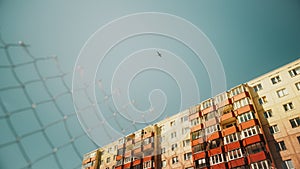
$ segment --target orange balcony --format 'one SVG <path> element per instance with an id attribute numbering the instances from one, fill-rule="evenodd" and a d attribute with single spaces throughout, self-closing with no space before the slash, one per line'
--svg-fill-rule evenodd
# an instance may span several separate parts
<path id="1" fill-rule="evenodd" d="M 200 152 L 193 154 L 193 157 L 194 161 L 200 159 L 201 159 L 206 157 L 206 153 L 207 152 L 204 151 Z"/>
<path id="2" fill-rule="evenodd" d="M 141 164 L 141 159 L 138 159 L 134 161 L 133 162 L 132 166 L 138 165 Z"/>
<path id="3" fill-rule="evenodd" d="M 249 164 L 250 163 L 252 163 L 260 161 L 267 159 L 267 155 L 265 151 L 260 151 L 262 152 L 259 152 L 255 154 L 250 154 L 248 157 Z"/>
<path id="4" fill-rule="evenodd" d="M 232 126 L 227 128 L 226 128 L 222 130 L 222 135 L 223 137 L 234 133 L 238 132 L 238 128 L 236 126 Z"/>
<path id="5" fill-rule="evenodd" d="M 219 103 L 215 106 L 217 106 L 217 110 L 218 109 L 231 104 L 232 103 L 231 99 L 227 99 L 223 101 L 224 102 Z"/>
<path id="6" fill-rule="evenodd" d="M 201 130 L 203 128 L 203 124 L 201 122 L 201 124 L 191 127 L 191 132 L 198 131 L 196 130 Z"/>
<path id="7" fill-rule="evenodd" d="M 202 110 L 202 114 L 204 115 L 215 110 L 216 110 L 216 106 L 215 105 Z"/>
<path id="8" fill-rule="evenodd" d="M 246 129 L 250 127 L 252 127 L 258 125 L 259 125 L 258 120 L 256 119 L 251 119 L 251 120 L 241 123 L 240 123 L 239 127 L 240 131 L 244 129 Z"/>
<path id="9" fill-rule="evenodd" d="M 205 122 L 205 126 L 211 126 L 216 124 L 219 123 L 219 118 L 217 117 L 213 117 L 215 118 L 209 119 L 209 120 Z"/>
<path id="10" fill-rule="evenodd" d="M 217 139 L 221 137 L 221 133 L 222 132 L 218 131 L 213 133 L 207 137 L 207 141 L 211 141 Z"/>
<path id="11" fill-rule="evenodd" d="M 244 92 L 239 94 L 232 97 L 232 100 L 235 101 L 248 97 L 249 97 L 249 93 L 246 91 Z"/>
<path id="12" fill-rule="evenodd" d="M 120 155 L 117 155 L 116 157 L 116 161 L 118 161 L 122 159 L 124 157 Z"/>
<path id="13" fill-rule="evenodd" d="M 146 150 L 154 148 L 154 144 L 152 143 L 148 143 L 150 144 L 147 144 L 143 146 L 143 150 Z"/>
<path id="14" fill-rule="evenodd" d="M 237 142 L 233 142 L 228 144 L 224 146 L 225 148 L 225 152 L 226 152 L 236 149 L 243 147 L 242 146 L 240 142 L 241 141 L 235 141 Z"/>
<path id="15" fill-rule="evenodd" d="M 246 138 L 242 140 L 244 146 L 250 145 L 254 143 L 261 142 L 263 141 L 262 135 L 261 134 L 257 134 L 259 135 L 256 135 Z"/>
<path id="16" fill-rule="evenodd" d="M 124 164 L 123 167 L 124 169 L 132 167 L 131 166 L 131 162 Z"/>
<path id="17" fill-rule="evenodd" d="M 199 112 L 195 112 L 197 113 L 194 113 L 190 115 L 189 116 L 189 121 L 190 121 L 201 116 L 201 113 Z"/>
<path id="18" fill-rule="evenodd" d="M 147 132 L 147 133 L 143 135 L 144 140 L 146 138 L 148 138 L 154 136 L 154 133 L 152 132 Z"/>
<path id="19" fill-rule="evenodd" d="M 118 166 L 116 167 L 114 168 L 116 169 L 122 169 L 122 166 Z"/>
<path id="20" fill-rule="evenodd" d="M 143 158 L 143 162 L 150 161 L 152 160 L 152 156 L 147 156 Z"/>
<path id="21" fill-rule="evenodd" d="M 210 169 L 227 169 L 226 164 L 224 161 L 223 163 L 217 164 L 210 167 Z"/>
<path id="22" fill-rule="evenodd" d="M 192 141 L 192 146 L 194 146 L 200 144 L 204 142 L 204 138 L 202 137 L 201 137 L 197 139 Z"/>
<path id="23" fill-rule="evenodd" d="M 251 105 L 247 105 L 240 108 L 236 110 L 235 111 L 237 115 L 240 115 L 246 112 L 248 112 L 252 110 L 254 110 L 253 105 L 249 104 Z"/>
<path id="24" fill-rule="evenodd" d="M 134 143 L 134 140 L 132 139 L 127 141 L 126 140 L 126 145 L 130 145 Z"/>
<path id="25" fill-rule="evenodd" d="M 88 163 L 91 162 L 91 159 L 89 158 L 84 160 L 83 161 L 82 163 L 83 165 Z"/>
<path id="26" fill-rule="evenodd" d="M 228 162 L 229 169 L 230 168 L 232 168 L 240 166 L 246 165 L 245 160 L 244 158 L 240 158 L 238 159 L 232 160 Z"/>
<path id="27" fill-rule="evenodd" d="M 134 154 L 138 154 L 142 152 L 142 148 L 140 147 L 141 148 L 134 149 L 133 152 Z"/>
<path id="28" fill-rule="evenodd" d="M 142 137 L 135 137 L 134 142 L 136 143 L 140 141 L 141 141 Z"/>
<path id="29" fill-rule="evenodd" d="M 124 155 L 124 157 L 128 157 L 132 155 L 132 151 L 126 151 Z"/>
<path id="30" fill-rule="evenodd" d="M 229 111 L 231 112 L 222 115 L 221 118 L 221 122 L 222 124 L 231 122 L 236 120 L 235 115 L 233 111 Z"/>
<path id="31" fill-rule="evenodd" d="M 211 149 L 208 151 L 208 155 L 209 157 L 213 156 L 217 154 L 221 154 L 223 149 L 222 146 L 219 147 Z"/>
<path id="32" fill-rule="evenodd" d="M 123 144 L 119 144 L 118 147 L 118 149 L 124 148 L 125 145 Z"/>

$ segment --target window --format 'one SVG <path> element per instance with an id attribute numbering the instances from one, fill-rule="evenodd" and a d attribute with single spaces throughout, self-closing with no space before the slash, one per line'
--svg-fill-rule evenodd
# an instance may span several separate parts
<path id="1" fill-rule="evenodd" d="M 176 132 L 172 132 L 171 135 L 171 139 L 176 138 Z"/>
<path id="2" fill-rule="evenodd" d="M 292 110 L 294 107 L 292 102 L 290 102 L 288 103 L 283 105 L 284 110 L 287 111 Z"/>
<path id="3" fill-rule="evenodd" d="M 166 152 L 166 148 L 164 146 L 161 150 L 161 154 L 164 154 Z"/>
<path id="4" fill-rule="evenodd" d="M 174 126 L 175 125 L 175 121 L 171 121 L 170 124 L 170 126 Z"/>
<path id="5" fill-rule="evenodd" d="M 261 84 L 258 84 L 253 87 L 253 88 L 255 92 L 262 90 L 263 88 Z"/>
<path id="6" fill-rule="evenodd" d="M 124 159 L 124 163 L 127 163 L 132 161 L 132 157 L 127 157 Z"/>
<path id="7" fill-rule="evenodd" d="M 153 167 L 152 166 L 152 161 L 146 161 L 148 162 L 144 162 L 144 166 L 142 167 L 145 169 Z"/>
<path id="8" fill-rule="evenodd" d="M 271 134 L 274 134 L 279 132 L 279 128 L 278 125 L 272 125 L 274 126 L 270 126 L 269 129 Z"/>
<path id="9" fill-rule="evenodd" d="M 240 87 L 235 88 L 230 91 L 230 95 L 231 97 L 239 94 L 245 92 L 245 90 L 244 86 L 238 86 Z"/>
<path id="10" fill-rule="evenodd" d="M 201 106 L 201 110 L 205 109 L 209 107 L 213 106 L 213 100 L 212 99 L 202 102 Z"/>
<path id="11" fill-rule="evenodd" d="M 209 120 L 220 116 L 220 112 L 218 111 L 213 111 L 209 113 L 204 116 L 206 122 L 207 121 Z"/>
<path id="12" fill-rule="evenodd" d="M 238 116 L 238 120 L 240 124 L 241 123 L 248 121 L 252 119 L 254 119 L 254 114 L 251 110 L 250 112 L 248 112 Z"/>
<path id="13" fill-rule="evenodd" d="M 204 134 L 203 130 L 199 130 L 192 133 L 192 140 L 194 140 L 204 136 Z"/>
<path id="14" fill-rule="evenodd" d="M 212 143 L 209 144 L 209 148 L 212 149 L 216 148 L 221 146 L 222 139 L 220 138 L 218 139 L 216 139 L 210 142 Z"/>
<path id="15" fill-rule="evenodd" d="M 260 132 L 259 126 L 255 126 L 242 130 L 242 135 L 241 133 L 242 138 L 246 138 L 259 134 Z"/>
<path id="16" fill-rule="evenodd" d="M 288 92 L 286 88 L 279 90 L 277 92 L 278 97 L 280 98 L 284 96 L 288 95 Z"/>
<path id="17" fill-rule="evenodd" d="M 188 127 L 184 127 L 186 128 L 182 128 L 182 135 L 183 135 L 190 132 L 190 128 Z"/>
<path id="18" fill-rule="evenodd" d="M 143 140 L 143 145 L 147 145 L 148 144 L 153 143 L 154 139 L 153 137 L 150 137 Z"/>
<path id="19" fill-rule="evenodd" d="M 196 168 L 201 168 L 206 166 L 206 159 L 204 158 L 202 159 L 200 159 L 194 162 L 196 163 Z"/>
<path id="20" fill-rule="evenodd" d="M 190 160 L 192 156 L 192 153 L 190 152 L 186 153 L 184 155 L 184 160 Z"/>
<path id="21" fill-rule="evenodd" d="M 290 76 L 293 77 L 299 74 L 300 74 L 300 66 L 298 67 L 293 69 L 289 71 Z"/>
<path id="22" fill-rule="evenodd" d="M 252 163 L 251 165 L 251 169 L 272 169 L 268 166 L 270 166 L 269 162 L 266 160 L 262 160 L 264 161 L 260 161 L 256 163 Z"/>
<path id="23" fill-rule="evenodd" d="M 299 89 L 300 91 L 300 82 L 296 82 L 298 83 L 295 83 L 295 85 L 298 91 Z"/>
<path id="24" fill-rule="evenodd" d="M 217 131 L 220 131 L 220 125 L 218 124 L 214 125 L 213 125 L 205 128 L 205 133 L 208 134 L 206 135 L 211 134 Z"/>
<path id="25" fill-rule="evenodd" d="M 161 127 L 160 125 L 160 130 L 163 131 L 165 130 L 165 126 L 163 124 Z"/>
<path id="26" fill-rule="evenodd" d="M 192 147 L 194 153 L 201 152 L 202 151 L 206 151 L 206 144 L 204 143 L 200 144 L 197 145 Z"/>
<path id="27" fill-rule="evenodd" d="M 188 120 L 188 116 L 186 115 L 182 117 L 181 118 L 181 122 L 184 122 Z"/>
<path id="28" fill-rule="evenodd" d="M 162 163 L 162 167 L 166 167 L 167 165 L 167 164 L 166 160 L 163 160 Z"/>
<path id="29" fill-rule="evenodd" d="M 300 118 L 299 117 L 289 120 L 292 127 L 293 128 L 300 126 Z"/>
<path id="30" fill-rule="evenodd" d="M 300 136 L 297 136 L 298 143 L 300 144 Z"/>
<path id="31" fill-rule="evenodd" d="M 191 120 L 191 126 L 195 126 L 199 124 L 200 124 L 200 118 L 198 117 L 196 118 Z"/>
<path id="32" fill-rule="evenodd" d="M 183 147 L 190 146 L 190 139 L 186 139 L 188 140 L 184 140 L 183 143 Z"/>
<path id="33" fill-rule="evenodd" d="M 234 133 L 229 135 L 228 135 L 224 137 L 224 144 L 227 144 L 238 141 L 240 139 L 238 137 L 239 133 Z"/>
<path id="34" fill-rule="evenodd" d="M 280 76 L 278 76 L 271 78 L 271 80 L 272 84 L 276 84 L 280 82 L 281 82 L 281 80 Z"/>
<path id="35" fill-rule="evenodd" d="M 175 164 L 179 162 L 178 160 L 178 156 L 176 156 L 172 158 L 172 164 Z"/>
<path id="36" fill-rule="evenodd" d="M 267 99 L 266 96 L 264 96 L 260 98 L 259 97 L 258 101 L 260 105 L 262 105 L 266 103 L 267 103 Z"/>
<path id="37" fill-rule="evenodd" d="M 230 150 L 227 154 L 228 156 L 228 160 L 232 160 L 243 157 L 243 154 L 241 149 L 236 149 L 231 151 Z"/>
<path id="38" fill-rule="evenodd" d="M 245 151 L 246 150 L 248 154 L 255 154 L 259 152 L 264 151 L 266 150 L 263 142 L 257 142 L 259 143 L 255 143 L 245 147 Z"/>
<path id="39" fill-rule="evenodd" d="M 250 100 L 247 96 L 246 98 L 244 98 L 233 103 L 234 110 L 235 109 L 237 109 L 245 106 L 250 104 Z"/>
<path id="40" fill-rule="evenodd" d="M 177 143 L 171 145 L 171 150 L 174 151 L 177 147 Z"/>
<path id="41" fill-rule="evenodd" d="M 291 160 L 287 160 L 283 161 L 282 167 L 284 168 L 282 169 L 295 169 L 295 168 Z"/>
<path id="42" fill-rule="evenodd" d="M 109 156 L 106 160 L 106 163 L 109 163 L 111 160 Z"/>
<path id="43" fill-rule="evenodd" d="M 266 119 L 272 117 L 273 115 L 272 110 L 270 109 L 268 111 L 267 109 L 264 113 L 264 116 Z"/>
<path id="44" fill-rule="evenodd" d="M 223 154 L 216 154 L 218 155 L 211 156 L 210 159 L 210 164 L 213 165 L 218 164 L 224 162 L 224 158 Z"/>
<path id="45" fill-rule="evenodd" d="M 215 104 L 219 104 L 228 99 L 228 96 L 226 92 L 221 94 L 220 94 L 216 96 L 214 100 L 215 102 Z"/>
<path id="46" fill-rule="evenodd" d="M 286 150 L 286 147 L 284 141 L 279 141 L 281 142 L 276 142 L 275 145 L 277 151 L 281 151 Z"/>

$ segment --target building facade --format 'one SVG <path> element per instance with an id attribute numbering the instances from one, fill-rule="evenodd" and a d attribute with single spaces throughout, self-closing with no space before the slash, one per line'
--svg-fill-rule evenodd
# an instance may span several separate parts
<path id="1" fill-rule="evenodd" d="M 300 168 L 300 72 L 300 59 L 259 77 L 248 82 L 235 87 L 212 98 L 206 100 L 180 113 L 137 131 L 112 143 L 84 155 L 82 165 L 82 169 L 144 169 L 157 168 L 169 169 L 173 168 L 188 169 L 280 169 L 293 169 Z"/>

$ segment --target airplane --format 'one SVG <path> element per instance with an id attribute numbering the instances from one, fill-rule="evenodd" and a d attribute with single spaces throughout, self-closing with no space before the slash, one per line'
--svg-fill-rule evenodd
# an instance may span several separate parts
<path id="1" fill-rule="evenodd" d="M 157 50 L 157 55 L 160 57 L 162 57 L 162 54 L 158 51 Z"/>

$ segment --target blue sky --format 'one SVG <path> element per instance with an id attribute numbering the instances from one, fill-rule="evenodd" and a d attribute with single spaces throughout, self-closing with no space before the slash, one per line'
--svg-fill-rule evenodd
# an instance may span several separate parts
<path id="1" fill-rule="evenodd" d="M 0 31 L 2 38 L 5 42 L 17 42 L 21 40 L 30 45 L 30 51 L 37 57 L 57 55 L 64 71 L 69 72 L 73 71 L 79 53 L 89 37 L 101 27 L 110 22 L 123 16 L 141 12 L 151 12 L 166 13 L 180 17 L 192 23 L 207 36 L 215 48 L 223 66 L 226 77 L 226 88 L 228 89 L 237 85 L 243 83 L 299 58 L 300 54 L 300 21 L 300 1 L 295 0 L 287 1 L 274 0 L 262 1 L 257 0 L 249 1 L 232 0 L 228 1 L 191 1 L 167 0 L 162 2 L 157 0 L 153 1 L 98 1 L 94 0 L 88 1 L 61 1 L 57 0 L 47 1 L 17 1 L 1 0 L 0 5 Z M 124 56 L 119 53 L 129 53 L 146 48 L 156 48 L 167 49 L 178 55 L 188 66 L 193 72 L 199 87 L 200 101 L 211 97 L 211 86 L 207 71 L 204 64 L 195 58 L 192 52 L 186 49 L 179 42 L 163 37 L 147 35 L 130 39 L 119 47 L 111 51 L 106 60 L 108 64 L 101 65 L 97 77 L 106 79 L 110 77 L 115 69 L 112 67 L 119 63 Z M 134 79 L 130 91 L 133 99 L 138 101 L 136 107 L 143 110 L 149 108 L 148 95 L 153 88 L 161 88 L 168 97 L 168 102 L 164 117 L 179 112 L 180 97 L 179 88 L 171 77 L 158 71 L 146 71 Z M 0 168 L 6 168 L 10 163 L 5 162 L 5 154 L 13 155 L 13 149 L 8 150 L 0 147 Z M 88 152 L 95 147 L 86 137 L 81 143 L 80 153 Z M 71 161 L 69 165 L 63 165 L 62 168 L 72 168 L 80 162 L 80 158 L 71 156 L 65 161 Z M 12 96 L 8 97 L 1 93 L 3 101 L 11 105 L 17 104 Z M 25 116 L 24 123 L 30 128 L 35 128 L 34 122 L 30 123 L 31 116 Z M 55 142 L 65 142 L 62 137 L 66 134 L 58 132 Z M 54 159 L 50 158 L 41 162 L 41 165 L 57 163 Z M 42 98 L 42 92 L 33 92 L 30 97 Z M 46 152 L 50 148 L 45 144 L 39 144 L 40 148 Z M 11 79 L 10 75 L 0 70 L 5 80 Z M 73 105 L 63 102 L 68 111 L 72 111 Z M 121 130 L 114 122 L 108 120 L 110 125 L 117 130 Z M 10 134 L 9 128 L 1 127 L 0 131 Z M 6 119 L 0 119 L 0 125 L 6 126 Z M 79 127 L 77 119 L 73 119 L 71 123 Z M 19 169 L 26 162 L 20 160 L 22 164 L 14 166 Z M 16 128 L 21 128 L 25 124 L 16 123 Z M 34 147 L 34 143 L 26 145 L 28 149 Z M 41 156 L 44 154 L 35 152 L 32 156 Z M 67 154 L 72 150 L 58 151 Z M 120 124 L 127 125 L 126 119 Z M 66 82 L 71 86 L 71 78 Z M 103 95 L 99 94 L 96 96 L 100 99 Z M 107 112 L 107 108 L 99 106 Z M 0 57 L 4 57 L 2 52 Z M 60 166 L 50 166 L 55 168 Z M 34 76 L 30 74 L 25 76 Z"/>

